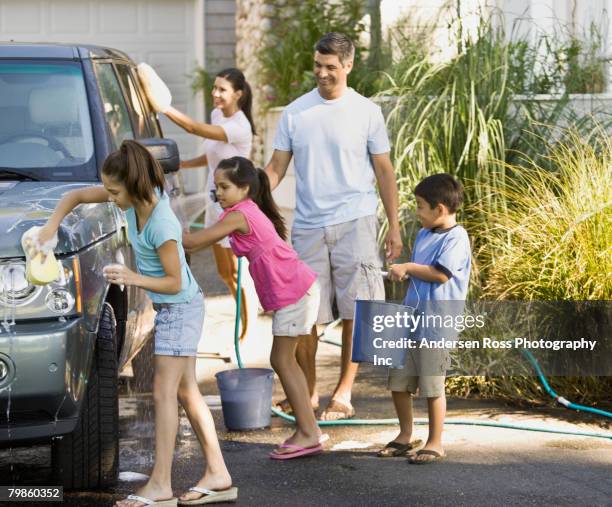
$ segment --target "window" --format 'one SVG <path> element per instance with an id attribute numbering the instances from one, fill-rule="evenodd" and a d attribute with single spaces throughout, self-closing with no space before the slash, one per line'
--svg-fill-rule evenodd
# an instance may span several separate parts
<path id="1" fill-rule="evenodd" d="M 134 74 L 127 65 L 117 65 L 116 67 L 119 78 L 124 88 L 127 99 L 131 106 L 133 124 L 135 127 L 137 138 L 161 137 L 161 133 L 159 130 L 155 114 L 151 109 L 137 85 Z"/>
<path id="2" fill-rule="evenodd" d="M 0 167 L 36 169 L 40 177 L 55 179 L 77 179 L 86 175 L 88 165 L 93 161 L 94 146 L 86 91 L 81 68 L 78 63 L 66 62 L 5 60 L 0 63 Z"/>
<path id="3" fill-rule="evenodd" d="M 95 72 L 97 77 L 104 110 L 109 131 L 114 142 L 115 148 L 118 148 L 123 140 L 128 139 L 134 139 L 134 133 L 130 119 L 129 113 L 121 89 L 111 63 L 100 63 L 94 65 Z"/>
<path id="4" fill-rule="evenodd" d="M 129 110 L 130 110 L 136 138 L 143 138 L 150 137 L 148 134 L 147 124 L 145 114 L 134 85 L 129 74 L 129 67 L 125 65 L 117 65 L 116 68 L 119 79 L 122 83 L 126 98 L 130 106 Z"/>

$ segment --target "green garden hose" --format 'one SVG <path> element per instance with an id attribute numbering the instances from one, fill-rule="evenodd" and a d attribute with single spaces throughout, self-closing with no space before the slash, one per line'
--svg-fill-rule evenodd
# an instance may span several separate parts
<path id="1" fill-rule="evenodd" d="M 580 432 L 524 425 L 460 419 L 445 419 L 444 424 L 455 425 L 461 425 L 480 426 L 549 433 L 591 437 L 608 439 L 612 440 L 612 434 L 597 433 L 591 432 Z M 234 331 L 234 339 L 235 351 L 237 362 L 239 368 L 244 368 L 240 353 L 239 340 L 240 313 L 242 301 L 241 294 L 241 284 L 242 258 L 238 256 L 236 303 L 236 313 Z M 400 421 L 396 418 L 388 419 L 347 419 L 331 421 L 317 421 L 319 426 L 327 426 L 398 425 Z M 272 413 L 285 420 L 294 423 L 296 418 L 272 407 L 271 408 Z M 414 418 L 414 424 L 421 425 L 428 425 L 428 418 Z M 537 370 L 541 380 L 546 381 L 538 365 Z M 328 343 L 341 346 L 339 343 L 329 340 L 324 340 Z M 531 356 L 533 364 L 537 365 L 536 359 Z M 545 386 L 549 385 L 545 382 Z"/>

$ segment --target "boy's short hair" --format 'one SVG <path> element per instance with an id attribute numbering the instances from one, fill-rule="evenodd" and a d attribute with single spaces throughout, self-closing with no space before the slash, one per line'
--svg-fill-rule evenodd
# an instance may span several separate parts
<path id="1" fill-rule="evenodd" d="M 337 32 L 329 32 L 321 37 L 315 45 L 315 51 L 325 55 L 336 55 L 342 64 L 354 59 L 355 49 L 353 42 L 347 35 Z"/>
<path id="2" fill-rule="evenodd" d="M 462 183 L 448 173 L 440 173 L 426 177 L 418 183 L 414 190 L 414 194 L 424 199 L 433 210 L 439 203 L 445 205 L 450 213 L 455 213 L 462 205 L 464 198 L 464 192 Z"/>

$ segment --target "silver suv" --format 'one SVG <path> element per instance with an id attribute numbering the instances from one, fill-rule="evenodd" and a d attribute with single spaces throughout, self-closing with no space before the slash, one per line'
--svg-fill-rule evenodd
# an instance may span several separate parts
<path id="1" fill-rule="evenodd" d="M 43 442 L 52 442 L 52 464 L 56 480 L 68 488 L 94 488 L 109 485 L 116 479 L 118 468 L 118 407 L 117 384 L 119 371 L 137 354 L 150 337 L 154 314 L 149 300 L 142 289 L 111 287 L 102 276 L 102 266 L 121 261 L 134 268 L 133 253 L 127 241 L 125 215 L 110 203 L 82 205 L 62 222 L 56 254 L 63 267 L 61 279 L 46 286 L 32 286 L 25 278 L 25 258 L 19 242 L 23 233 L 34 225 L 42 225 L 63 193 L 79 185 L 99 183 L 102 160 L 126 138 L 138 139 L 150 149 L 164 169 L 173 208 L 183 222 L 202 211 L 195 206 L 187 216 L 177 173 L 180 160 L 175 142 L 164 138 L 156 116 L 144 98 L 134 65 L 126 55 L 113 49 L 92 46 L 0 43 L 0 447 L 12 447 Z M 190 202 L 204 202 L 191 195 Z"/>

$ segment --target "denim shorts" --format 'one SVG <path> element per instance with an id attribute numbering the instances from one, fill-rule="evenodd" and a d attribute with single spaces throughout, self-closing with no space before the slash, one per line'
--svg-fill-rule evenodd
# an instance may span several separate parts
<path id="1" fill-rule="evenodd" d="M 204 299 L 201 290 L 187 303 L 154 303 L 153 306 L 156 312 L 155 321 L 155 344 L 154 353 L 158 355 L 181 356 L 196 356 L 198 346 L 201 336 L 204 318 Z"/>

